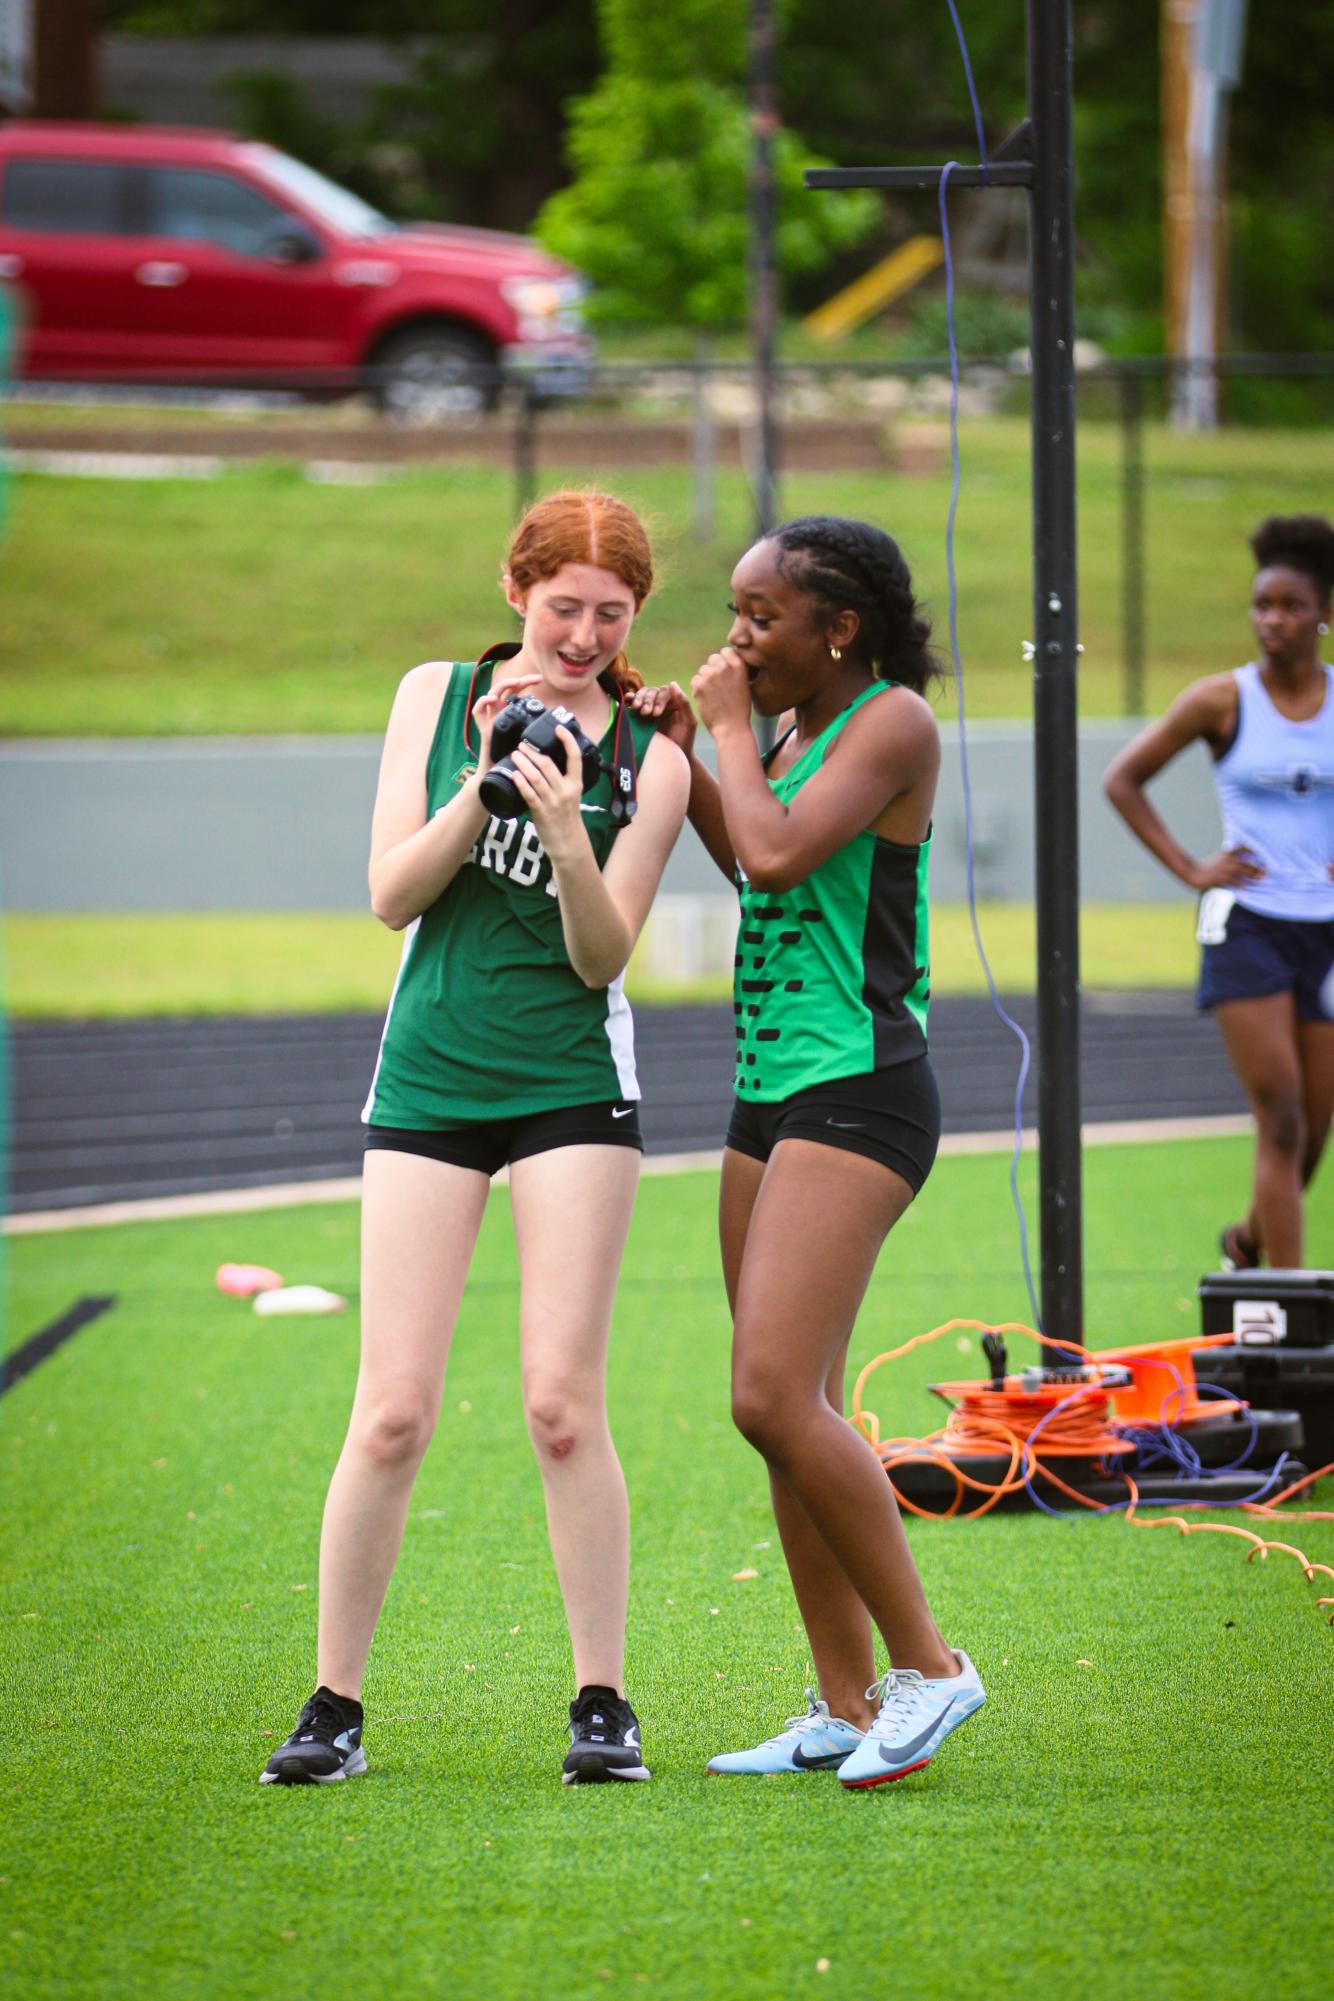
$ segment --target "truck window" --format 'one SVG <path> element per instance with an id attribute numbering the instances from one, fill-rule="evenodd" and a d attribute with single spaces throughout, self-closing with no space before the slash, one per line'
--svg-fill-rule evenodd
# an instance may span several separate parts
<path id="1" fill-rule="evenodd" d="M 128 233 L 125 176 L 119 167 L 104 163 L 33 158 L 11 158 L 5 169 L 0 194 L 0 217 L 11 226 L 28 230 L 66 233 L 118 235 Z"/>
<path id="2" fill-rule="evenodd" d="M 240 181 L 224 174 L 184 169 L 151 169 L 148 174 L 148 232 L 155 236 L 214 243 L 239 255 L 263 256 L 276 235 L 295 222 L 291 214 Z"/>

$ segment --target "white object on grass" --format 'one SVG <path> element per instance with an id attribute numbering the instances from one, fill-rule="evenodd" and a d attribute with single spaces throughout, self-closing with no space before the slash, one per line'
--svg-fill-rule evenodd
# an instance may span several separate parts
<path id="1" fill-rule="evenodd" d="M 347 1302 L 337 1294 L 315 1285 L 295 1285 L 269 1289 L 258 1293 L 253 1300 L 253 1311 L 263 1316 L 282 1316 L 293 1315 L 306 1316 L 330 1314 L 344 1310 Z"/>

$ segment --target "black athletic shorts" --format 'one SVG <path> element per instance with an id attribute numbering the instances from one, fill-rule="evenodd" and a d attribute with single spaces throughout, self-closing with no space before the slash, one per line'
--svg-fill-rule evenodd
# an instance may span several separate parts
<path id="1" fill-rule="evenodd" d="M 609 1101 L 444 1129 L 417 1130 L 368 1125 L 365 1149 L 405 1152 L 493 1175 L 507 1164 L 548 1151 L 575 1145 L 618 1145 L 643 1150 L 637 1102 Z"/>
<path id="2" fill-rule="evenodd" d="M 933 1165 L 939 1142 L 941 1119 L 939 1094 L 928 1055 L 923 1054 L 899 1065 L 814 1086 L 774 1103 L 736 1100 L 725 1141 L 727 1147 L 765 1162 L 781 1139 L 800 1138 L 860 1154 L 893 1169 L 918 1193 Z"/>
<path id="3" fill-rule="evenodd" d="M 1292 992 L 1299 1020 L 1311 1022 L 1334 1021 L 1334 920 L 1308 921 L 1273 918 L 1234 902 L 1210 942 L 1204 942 L 1196 1004 L 1203 1012 L 1230 1001 L 1262 998 Z"/>

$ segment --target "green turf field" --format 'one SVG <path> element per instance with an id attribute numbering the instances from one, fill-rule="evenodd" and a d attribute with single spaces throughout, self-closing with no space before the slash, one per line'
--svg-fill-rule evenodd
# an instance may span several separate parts
<path id="1" fill-rule="evenodd" d="M 381 488 L 312 485 L 296 462 L 237 468 L 216 482 L 18 477 L 3 564 L 5 615 L 0 627 L 0 734 L 97 735 L 381 731 L 400 675 L 417 660 L 478 650 L 510 629 L 496 580 L 515 505 L 507 467 L 462 464 L 410 471 Z M 1196 438 L 1152 425 L 1145 430 L 1149 709 L 1156 710 L 1188 679 L 1249 657 L 1247 533 L 1267 511 L 1328 506 L 1329 430 L 1241 430 Z M 973 717 L 1028 714 L 1032 674 L 1020 655 L 1032 626 L 1027 424 L 1015 418 L 966 421 L 958 534 L 961 630 Z M 720 478 L 716 543 L 703 548 L 689 537 L 690 483 L 687 469 L 605 466 L 595 472 L 652 517 L 663 585 L 638 625 L 632 655 L 651 680 L 687 677 L 726 631 L 727 574 L 751 534 L 752 507 L 739 473 Z M 1079 447 L 1081 706 L 1086 716 L 1121 713 L 1119 439 L 1112 424 L 1083 424 Z M 830 511 L 871 517 L 900 536 L 944 641 L 946 594 L 943 548 L 949 479 L 944 425 L 926 440 L 926 471 L 794 473 L 782 483 L 784 512 Z M 541 487 L 595 476 L 547 457 Z"/>
<path id="2" fill-rule="evenodd" d="M 366 913 L 205 913 L 12 913 L 0 921 L 8 973 L 7 1008 L 17 1018 L 379 1010 L 386 1004 L 403 943 Z M 1185 988 L 1197 971 L 1191 908 L 1184 893 L 1180 902 L 1145 906 L 1085 905 L 1081 914 L 1082 977 L 1086 988 Z M 1036 963 L 1033 907 L 994 903 L 979 910 L 982 933 L 998 984 L 1008 994 L 1033 991 Z M 933 989 L 937 995 L 984 992 L 985 983 L 965 907 L 937 904 L 931 912 Z M 731 990 L 730 972 L 707 980 L 671 981 L 649 975 L 642 962 L 632 962 L 627 981 L 631 997 L 640 1001 L 727 998 Z"/>
<path id="3" fill-rule="evenodd" d="M 367 1686 L 369 1777 L 332 1789 L 261 1789 L 254 1781 L 311 1682 L 317 1517 L 354 1381 L 355 1320 L 262 1322 L 211 1283 L 219 1261 L 251 1258 L 350 1293 L 356 1286 L 355 1211 L 336 1206 L 12 1239 L 8 1323 L 11 1347 L 87 1293 L 114 1291 L 120 1301 L 0 1403 L 4 1504 L 0 1982 L 14 1996 L 444 1996 L 473 2001 L 654 1992 L 681 2001 L 799 1996 L 1080 1997 L 1082 2001 L 1309 2001 L 1328 1987 L 1332 1632 L 1292 1559 L 1246 1564 L 1232 1540 L 1093 1521 L 914 1525 L 911 1537 L 942 1625 L 979 1661 L 991 1702 L 928 1771 L 870 1795 L 845 1795 L 828 1776 L 747 1782 L 705 1778 L 707 1755 L 771 1731 L 800 1702 L 807 1666 L 754 1458 L 728 1424 L 725 1314 L 714 1249 L 712 1176 L 645 1181 L 613 1338 L 612 1410 L 636 1517 L 630 1676 L 655 1781 L 628 1791 L 562 1789 L 556 1780 L 568 1679 L 561 1617 L 519 1405 L 514 1274 L 505 1195 L 496 1193 L 465 1300 L 440 1431 L 420 1480 Z M 1092 1150 L 1087 1157 L 1089 1301 L 1094 1344 L 1186 1332 L 1198 1325 L 1192 1287 L 1246 1179 L 1244 1142 Z M 892 1241 L 854 1341 L 858 1362 L 951 1314 L 1023 1315 L 1003 1162 L 949 1159 Z M 977 1368 L 953 1337 L 877 1378 L 867 1401 L 896 1426 L 929 1427 L 928 1378 Z M 1334 1528 L 1317 1522 L 1289 1532 L 1315 1558 L 1334 1557 Z M 1326 1176 L 1315 1235 L 1334 1226 L 1334 1186 Z"/>

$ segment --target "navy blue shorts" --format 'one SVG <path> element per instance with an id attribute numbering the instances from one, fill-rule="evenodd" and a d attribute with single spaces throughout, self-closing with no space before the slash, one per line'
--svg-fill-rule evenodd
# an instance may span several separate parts
<path id="1" fill-rule="evenodd" d="M 622 1100 L 565 1108 L 451 1128 L 421 1131 L 369 1125 L 365 1137 L 365 1149 L 405 1152 L 492 1175 L 505 1166 L 540 1153 L 574 1145 L 613 1145 L 644 1150 L 637 1103 Z"/>
<path id="2" fill-rule="evenodd" d="M 757 1160 L 767 1161 L 775 1145 L 784 1138 L 800 1138 L 868 1157 L 898 1173 L 918 1194 L 934 1162 L 940 1138 L 941 1112 L 938 1089 L 928 1056 L 923 1054 L 905 1062 L 873 1072 L 818 1084 L 775 1103 L 736 1099 L 724 1145 Z"/>
<path id="3" fill-rule="evenodd" d="M 1292 992 L 1300 1019 L 1304 1021 L 1334 1021 L 1334 920 L 1310 921 L 1279 919 L 1258 913 L 1236 903 L 1228 914 L 1222 942 L 1203 945 L 1196 1006 L 1206 1011 L 1229 1001 L 1256 999 Z"/>

